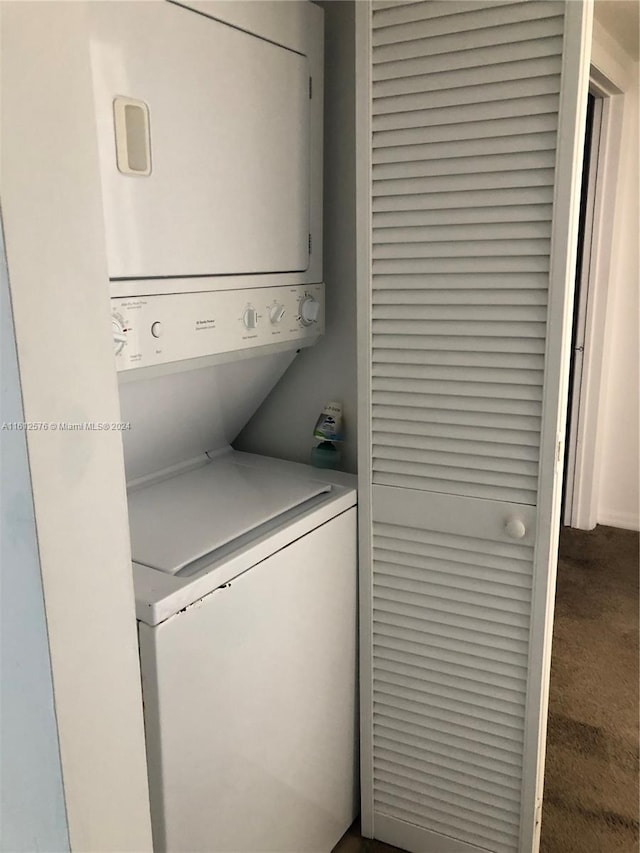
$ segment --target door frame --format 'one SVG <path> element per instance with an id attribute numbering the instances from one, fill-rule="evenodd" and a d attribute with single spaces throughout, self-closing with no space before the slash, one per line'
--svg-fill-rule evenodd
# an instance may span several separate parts
<path id="1" fill-rule="evenodd" d="M 540 455 L 537 523 L 535 541 L 528 682 L 524 745 L 520 848 L 523 853 L 539 850 L 545 761 L 551 655 L 563 473 L 577 247 L 593 17 L 593 3 L 589 0 L 580 3 L 569 0 L 565 6 L 566 33 L 563 60 L 551 247 Z M 578 51 L 581 58 L 577 66 L 573 59 Z"/>
<path id="2" fill-rule="evenodd" d="M 96 425 L 121 421 L 111 330 L 108 280 L 90 68 L 88 3 L 0 3 L 3 119 L 2 214 L 23 414 L 31 428 L 25 430 L 31 491 L 23 499 L 33 510 L 48 643 L 69 844 L 72 851 L 152 851 L 144 727 L 121 431 L 96 429 Z M 17 536 L 23 535 L 20 505 L 13 510 Z M 83 429 L 66 428 L 70 421 Z"/>
<path id="3" fill-rule="evenodd" d="M 600 476 L 600 457 L 598 453 L 597 437 L 603 421 L 602 397 L 606 372 L 606 320 L 610 303 L 609 288 L 612 261 L 613 225 L 618 173 L 624 95 L 619 87 L 592 63 L 589 90 L 596 97 L 600 112 L 600 124 L 597 144 L 592 150 L 597 153 L 590 164 L 588 180 L 591 184 L 587 198 L 587 220 L 589 233 L 586 239 L 582 273 L 576 298 L 583 303 L 583 343 L 582 370 L 573 397 L 578 412 L 572 417 L 568 437 L 567 469 L 565 473 L 567 488 L 563 517 L 563 525 L 586 530 L 594 529 L 598 520 L 598 488 Z"/>
<path id="4" fill-rule="evenodd" d="M 558 136 L 550 276 L 542 430 L 540 447 L 538 512 L 532 599 L 529 670 L 526 711 L 520 843 L 520 853 L 533 853 L 539 848 L 555 587 L 562 490 L 562 470 L 567 407 L 573 301 L 583 155 L 593 16 L 593 0 L 566 3 L 567 38 L 563 61 L 560 122 Z M 371 2 L 356 3 L 356 213 L 358 392 L 359 543 L 360 577 L 360 659 L 362 835 L 374 837 L 373 806 L 372 597 L 371 563 L 372 559 L 371 380 L 370 361 L 371 339 L 370 293 L 371 267 L 370 239 L 371 229 L 371 85 L 370 62 L 371 40 Z"/>
<path id="5" fill-rule="evenodd" d="M 372 656 L 373 628 L 372 620 L 363 618 L 363 613 L 373 613 L 372 556 L 372 462 L 371 456 L 372 436 L 370 412 L 372 395 L 370 361 L 372 334 L 370 305 L 372 212 L 371 195 L 372 167 L 370 157 L 372 125 L 370 108 L 372 88 L 370 68 L 372 13 L 372 2 L 355 2 L 355 127 L 356 241 L 357 399 L 358 513 L 359 611 L 360 786 L 361 794 L 361 832 L 364 837 L 374 838 L 373 816 L 373 679 Z"/>

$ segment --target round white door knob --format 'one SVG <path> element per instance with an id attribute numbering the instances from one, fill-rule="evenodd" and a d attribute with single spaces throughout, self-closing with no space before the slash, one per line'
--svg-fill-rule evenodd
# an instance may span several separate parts
<path id="1" fill-rule="evenodd" d="M 526 533 L 526 528 L 524 523 L 520 518 L 512 517 L 507 520 L 505 527 L 505 531 L 510 538 L 515 539 L 520 539 L 524 537 Z"/>

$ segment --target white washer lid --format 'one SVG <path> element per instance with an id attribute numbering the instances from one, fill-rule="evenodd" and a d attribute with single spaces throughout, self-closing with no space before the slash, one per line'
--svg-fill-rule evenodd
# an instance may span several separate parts
<path id="1" fill-rule="evenodd" d="M 173 575 L 197 559 L 206 555 L 318 495 L 332 490 L 329 484 L 307 479 L 301 479 L 274 471 L 245 465 L 230 460 L 219 460 L 130 492 L 128 497 L 132 555 L 134 561 Z"/>

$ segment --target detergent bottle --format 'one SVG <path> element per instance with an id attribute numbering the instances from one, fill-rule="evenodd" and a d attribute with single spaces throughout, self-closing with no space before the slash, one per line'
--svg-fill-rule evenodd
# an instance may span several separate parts
<path id="1" fill-rule="evenodd" d="M 342 407 L 340 402 L 330 401 L 324 407 L 316 423 L 313 435 L 320 442 L 311 450 L 311 464 L 316 467 L 336 469 L 340 467 L 341 455 L 338 443 L 342 441 Z"/>

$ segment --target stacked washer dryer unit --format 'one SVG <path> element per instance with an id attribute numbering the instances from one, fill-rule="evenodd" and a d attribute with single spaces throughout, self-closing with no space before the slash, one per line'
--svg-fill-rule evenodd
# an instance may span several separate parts
<path id="1" fill-rule="evenodd" d="M 123 419 L 132 423 L 124 438 L 154 838 L 156 850 L 328 853 L 354 817 L 356 714 L 356 516 L 354 478 L 231 450 L 232 441 L 300 349 L 316 342 L 323 330 L 321 199 L 323 23 L 321 9 L 308 2 L 150 2 L 92 3 L 91 49 L 113 314 L 112 319 Z"/>

